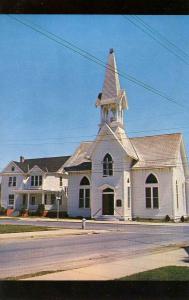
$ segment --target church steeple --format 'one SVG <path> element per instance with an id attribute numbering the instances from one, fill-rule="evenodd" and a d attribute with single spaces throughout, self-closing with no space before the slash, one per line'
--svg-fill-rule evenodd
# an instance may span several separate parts
<path id="1" fill-rule="evenodd" d="M 99 106 L 101 110 L 101 121 L 100 128 L 105 123 L 106 123 L 111 127 L 123 127 L 124 123 L 123 116 L 123 110 L 128 108 L 126 96 L 125 91 L 120 88 L 119 76 L 118 73 L 116 64 L 115 55 L 113 49 L 110 49 L 109 53 L 108 62 L 106 66 L 106 71 L 105 78 L 103 86 L 102 91 L 98 96 L 96 103 L 97 108 Z"/>

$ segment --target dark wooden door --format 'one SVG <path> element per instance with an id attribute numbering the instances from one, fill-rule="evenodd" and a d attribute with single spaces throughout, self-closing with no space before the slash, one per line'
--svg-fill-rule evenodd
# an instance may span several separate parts
<path id="1" fill-rule="evenodd" d="M 105 215 L 114 215 L 114 194 L 103 194 L 102 199 L 102 214 Z"/>

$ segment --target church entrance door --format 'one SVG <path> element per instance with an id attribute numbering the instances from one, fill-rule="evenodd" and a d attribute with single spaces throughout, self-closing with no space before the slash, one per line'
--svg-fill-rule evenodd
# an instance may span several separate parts
<path id="1" fill-rule="evenodd" d="M 113 190 L 109 189 L 105 189 L 103 192 L 102 197 L 102 214 L 105 215 L 114 215 L 114 194 Z"/>

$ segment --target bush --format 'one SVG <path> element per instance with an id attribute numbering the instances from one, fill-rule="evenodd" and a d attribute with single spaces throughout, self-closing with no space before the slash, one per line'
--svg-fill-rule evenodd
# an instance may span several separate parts
<path id="1" fill-rule="evenodd" d="M 165 218 L 165 222 L 169 222 L 170 220 L 170 219 L 169 215 L 166 215 Z"/>
<path id="2" fill-rule="evenodd" d="M 7 209 L 5 209 L 5 208 L 0 206 L 0 215 L 3 215 L 1 216 L 6 215 Z"/>
<path id="3" fill-rule="evenodd" d="M 46 215 L 46 217 L 53 218 L 57 218 L 57 211 L 48 211 Z M 60 211 L 59 214 L 59 218 L 63 218 L 68 216 L 67 213 L 68 212 Z"/>
<path id="4" fill-rule="evenodd" d="M 19 211 L 20 216 L 24 215 L 27 211 L 25 207 L 21 207 Z"/>
<path id="5" fill-rule="evenodd" d="M 37 216 L 37 211 L 28 211 L 28 216 Z"/>
<path id="6" fill-rule="evenodd" d="M 44 204 L 39 204 L 37 209 L 36 214 L 38 216 L 43 216 L 44 211 L 45 207 Z"/>
<path id="7" fill-rule="evenodd" d="M 182 216 L 180 220 L 182 221 L 180 222 L 184 222 L 185 220 L 184 216 Z"/>

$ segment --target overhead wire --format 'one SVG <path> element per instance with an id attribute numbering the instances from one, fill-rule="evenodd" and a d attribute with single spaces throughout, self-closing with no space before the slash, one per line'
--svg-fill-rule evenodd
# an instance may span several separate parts
<path id="1" fill-rule="evenodd" d="M 159 90 L 135 78 L 135 77 L 128 74 L 124 74 L 123 72 L 113 70 L 110 65 L 106 64 L 95 56 L 84 50 L 65 40 L 51 32 L 47 31 L 43 28 L 42 30 L 37 28 L 29 22 L 31 24 L 28 24 L 28 21 L 24 21 L 12 15 L 7 15 L 8 17 L 13 19 L 22 24 L 39 33 L 43 35 L 61 45 L 67 48 L 89 60 L 101 66 L 106 69 L 110 69 L 111 71 L 116 73 L 120 76 L 140 86 L 149 91 L 158 95 L 162 98 L 179 106 L 183 108 L 189 108 L 189 107 L 180 103 L 176 100 L 166 95 Z M 42 28 L 41 25 L 40 28 Z M 66 41 L 67 45 L 65 43 Z M 63 41 L 64 43 L 61 42 Z"/>
<path id="2" fill-rule="evenodd" d="M 142 19 L 138 16 L 137 15 L 133 15 L 132 18 L 134 18 L 140 22 L 144 26 L 154 34 L 156 34 L 159 38 L 177 51 L 181 53 L 181 54 L 187 58 L 189 58 L 189 56 L 184 50 L 180 48 L 175 44 L 171 41 L 166 38 L 168 37 L 166 37 L 159 32 Z"/>
<path id="3" fill-rule="evenodd" d="M 183 62 L 188 65 L 189 65 L 189 62 L 179 54 L 174 52 L 171 47 L 167 45 L 163 42 L 154 36 L 154 35 L 147 31 L 139 25 L 136 23 L 135 19 L 130 19 L 133 17 L 131 16 L 127 16 L 123 15 L 123 17 L 129 21 L 129 22 L 133 24 L 142 31 L 149 36 L 154 40 L 157 42 L 164 48 L 173 54 Z"/>

